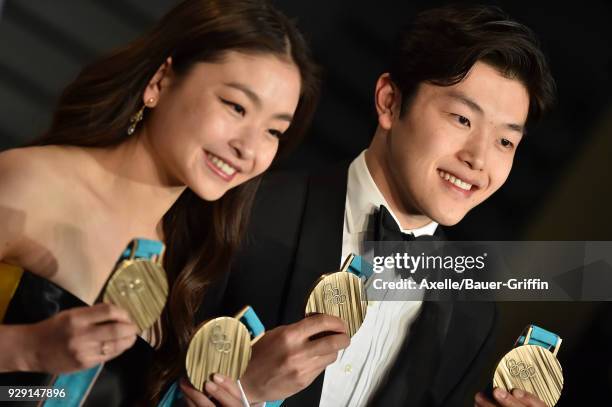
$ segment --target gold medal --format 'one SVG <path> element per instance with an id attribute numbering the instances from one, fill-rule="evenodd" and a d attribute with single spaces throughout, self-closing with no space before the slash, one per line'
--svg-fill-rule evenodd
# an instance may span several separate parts
<path id="1" fill-rule="evenodd" d="M 151 327 L 159 318 L 165 305 L 168 295 L 168 284 L 165 271 L 162 266 L 163 246 L 160 242 L 139 240 L 134 240 L 128 245 L 129 257 L 122 256 L 117 265 L 114 272 L 106 284 L 102 298 L 103 302 L 114 304 L 126 310 L 136 325 L 143 331 Z M 146 248 L 155 248 L 156 252 L 152 253 L 146 250 L 146 257 L 137 256 Z"/>
<path id="2" fill-rule="evenodd" d="M 203 392 L 205 382 L 211 379 L 212 374 L 218 373 L 237 380 L 243 375 L 248 365 L 251 355 L 251 347 L 263 334 L 263 327 L 255 315 L 256 322 L 252 323 L 254 312 L 251 307 L 246 307 L 234 317 L 218 317 L 201 324 L 192 338 L 187 352 L 185 364 L 188 377 L 193 386 Z M 262 326 L 259 328 L 253 327 L 258 323 Z"/>
<path id="3" fill-rule="evenodd" d="M 526 336 L 519 338 L 519 345 L 506 354 L 499 363 L 495 371 L 493 381 L 493 387 L 499 387 L 509 392 L 513 389 L 517 388 L 533 394 L 550 407 L 554 406 L 559 400 L 563 386 L 563 376 L 561 366 L 556 356 L 562 340 L 556 335 L 532 325 L 527 328 Z M 548 340 L 556 337 L 557 341 Z"/>
<path id="4" fill-rule="evenodd" d="M 362 279 L 348 270 L 355 257 L 352 253 L 345 261 L 340 271 L 334 273 L 322 275 L 315 284 L 308 298 L 305 312 L 306 316 L 317 313 L 321 313 L 339 317 L 347 323 L 348 329 L 347 334 L 351 337 L 355 334 L 362 324 L 365 318 L 367 309 L 367 300 L 366 293 Z"/>

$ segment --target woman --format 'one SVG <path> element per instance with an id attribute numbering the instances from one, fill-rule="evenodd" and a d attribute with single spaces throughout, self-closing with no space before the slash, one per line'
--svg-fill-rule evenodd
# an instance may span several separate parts
<path id="1" fill-rule="evenodd" d="M 0 325 L 0 348 L 13 350 L 0 355 L 0 372 L 43 372 L 55 374 L 87 368 L 115 358 L 134 345 L 138 331 L 124 311 L 101 303 L 90 307 L 63 308 L 93 303 L 108 278 L 117 256 L 134 236 L 162 240 L 167 244 L 165 267 L 171 289 L 167 306 L 153 337 L 157 344 L 158 360 L 150 386 L 150 400 L 157 400 L 166 385 L 182 375 L 180 364 L 193 329 L 193 315 L 208 280 L 225 270 L 244 228 L 261 173 L 271 165 L 276 154 L 298 141 L 313 111 L 318 90 L 315 70 L 303 39 L 288 19 L 265 2 L 244 0 L 188 0 L 175 7 L 148 34 L 112 54 L 86 67 L 62 94 L 49 131 L 30 147 L 0 153 L 0 240 L 0 274 L 4 276 L 26 269 L 18 289 L 36 316 L 20 319 L 20 309 L 10 325 Z M 123 383 L 121 399 L 114 404 L 131 404 L 144 394 L 139 386 Z M 66 307 L 62 301 L 41 302 L 50 289 L 61 298 L 73 298 Z M 2 383 L 14 384 L 15 374 L 7 374 Z M 149 373 L 143 366 L 142 377 Z"/>

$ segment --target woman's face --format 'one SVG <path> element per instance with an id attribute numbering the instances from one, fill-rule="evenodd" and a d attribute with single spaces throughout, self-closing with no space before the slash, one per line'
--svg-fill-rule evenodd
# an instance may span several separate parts
<path id="1" fill-rule="evenodd" d="M 184 75 L 180 77 L 173 73 L 170 60 L 160 68 L 149 84 L 143 95 L 145 101 L 154 100 L 144 125 L 143 134 L 150 143 L 157 162 L 161 163 L 166 183 L 173 185 L 186 185 L 202 198 L 209 201 L 218 199 L 228 190 L 260 174 L 269 167 L 277 151 L 280 140 L 290 124 L 300 96 L 301 79 L 299 69 L 291 62 L 270 54 L 248 54 L 230 51 L 220 61 L 208 63 L 197 63 Z"/>

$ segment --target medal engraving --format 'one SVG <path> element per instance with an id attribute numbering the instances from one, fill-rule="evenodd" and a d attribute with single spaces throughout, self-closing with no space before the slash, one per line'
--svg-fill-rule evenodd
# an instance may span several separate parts
<path id="1" fill-rule="evenodd" d="M 224 334 L 220 325 L 215 325 L 213 328 L 211 337 L 210 341 L 217 352 L 228 353 L 230 350 L 232 345 L 230 341 L 228 340 L 226 335 Z"/>
<path id="2" fill-rule="evenodd" d="M 123 296 L 132 295 L 137 295 L 144 290 L 144 286 L 142 282 L 139 278 L 132 280 L 127 280 L 121 279 L 118 281 L 116 283 L 119 294 Z"/>
<path id="3" fill-rule="evenodd" d="M 339 288 L 334 287 L 330 284 L 326 284 L 324 288 L 325 296 L 325 301 L 331 304 L 336 305 L 342 305 L 346 303 L 346 295 L 342 294 Z"/>
<path id="4" fill-rule="evenodd" d="M 514 377 L 518 377 L 523 380 L 526 380 L 535 376 L 536 372 L 533 366 L 527 364 L 522 361 L 517 362 L 513 359 L 509 359 L 506 361 L 506 365 L 509 371 L 510 375 Z"/>

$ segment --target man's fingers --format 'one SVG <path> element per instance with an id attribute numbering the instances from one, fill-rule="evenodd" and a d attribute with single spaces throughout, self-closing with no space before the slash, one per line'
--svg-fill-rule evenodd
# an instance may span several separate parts
<path id="1" fill-rule="evenodd" d="M 328 332 L 347 333 L 347 328 L 345 322 L 337 317 L 324 314 L 316 314 L 303 319 L 293 325 L 299 327 L 301 336 L 305 339 L 324 332 Z"/>
<path id="2" fill-rule="evenodd" d="M 494 388 L 493 395 L 497 403 L 503 407 L 526 407 L 526 405 L 522 403 L 506 391 L 500 388 Z"/>
<path id="3" fill-rule="evenodd" d="M 487 399 L 482 393 L 478 393 L 475 398 L 475 405 L 479 407 L 499 407 L 497 406 L 506 407 L 547 407 L 544 403 L 535 396 L 520 389 L 514 389 L 510 394 L 501 388 L 497 388 L 492 392 L 496 403 L 495 403 Z"/>
<path id="4" fill-rule="evenodd" d="M 339 353 L 331 353 L 323 356 L 318 356 L 311 358 L 310 366 L 307 371 L 308 374 L 313 374 L 314 377 L 318 376 L 325 368 L 336 361 Z"/>
<path id="5" fill-rule="evenodd" d="M 493 403 L 488 399 L 486 397 L 483 393 L 477 393 L 475 397 L 475 407 L 497 407 L 497 405 Z"/>
<path id="6" fill-rule="evenodd" d="M 314 364 L 314 371 L 319 371 L 319 372 L 326 368 L 327 366 L 333 363 L 337 360 L 338 355 L 339 354 L 335 353 L 334 354 L 330 354 L 317 357 L 313 360 Z"/>
<path id="7" fill-rule="evenodd" d="M 310 358 L 311 357 L 321 356 L 333 354 L 337 354 L 341 350 L 346 348 L 350 344 L 350 340 L 347 334 L 338 333 L 325 336 L 308 342 L 304 347 L 305 355 Z"/>
<path id="8" fill-rule="evenodd" d="M 526 392 L 521 389 L 513 389 L 511 393 L 513 397 L 520 401 L 523 405 L 530 407 L 547 407 L 547 405 L 537 397 L 530 393 Z"/>

